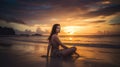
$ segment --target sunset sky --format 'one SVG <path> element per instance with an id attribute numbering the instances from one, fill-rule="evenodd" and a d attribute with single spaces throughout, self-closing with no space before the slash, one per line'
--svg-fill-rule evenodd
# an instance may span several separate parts
<path id="1" fill-rule="evenodd" d="M 17 30 L 22 31 L 29 30 L 35 32 L 38 28 L 41 32 L 45 32 L 45 34 L 49 34 L 50 31 L 53 24 L 57 23 L 61 24 L 61 34 L 75 35 L 86 34 L 103 34 L 102 32 L 109 34 L 119 34 L 120 32 L 120 0 L 0 0 L 0 26 L 5 27 L 11 27 Z"/>

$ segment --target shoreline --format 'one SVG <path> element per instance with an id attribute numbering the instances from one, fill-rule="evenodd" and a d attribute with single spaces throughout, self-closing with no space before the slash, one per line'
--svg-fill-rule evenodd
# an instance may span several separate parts
<path id="1" fill-rule="evenodd" d="M 74 45 L 80 47 L 89 47 L 102 48 L 107 48 L 120 49 L 120 45 L 118 43 L 118 45 L 104 44 L 87 44 L 73 43 L 62 43 L 69 46 L 70 46 Z M 31 41 L 33 42 L 29 41 L 21 41 L 27 43 L 27 42 L 30 43 L 40 44 L 38 43 L 46 44 L 47 46 L 48 42 L 40 41 L 39 42 Z M 11 46 L 13 44 L 11 43 L 6 43 L 2 42 L 4 43 L 0 42 L 0 46 Z M 18 40 L 13 40 L 16 41 L 20 41 Z M 14 42 L 13 41 L 13 43 L 14 43 Z"/>

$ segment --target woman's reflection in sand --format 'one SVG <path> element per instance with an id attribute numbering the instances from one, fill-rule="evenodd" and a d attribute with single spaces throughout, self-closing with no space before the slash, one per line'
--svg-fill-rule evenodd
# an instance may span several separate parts
<path id="1" fill-rule="evenodd" d="M 78 57 L 76 56 L 72 57 L 71 55 L 71 57 L 61 58 L 47 57 L 46 60 L 46 67 L 76 67 L 74 63 L 76 59 L 77 61 Z"/>

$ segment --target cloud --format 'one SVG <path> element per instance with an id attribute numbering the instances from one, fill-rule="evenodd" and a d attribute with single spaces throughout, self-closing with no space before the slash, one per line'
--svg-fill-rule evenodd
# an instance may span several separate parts
<path id="1" fill-rule="evenodd" d="M 110 25 L 120 25 L 120 14 L 117 14 L 117 15 L 113 17 L 113 18 L 108 21 Z"/>
<path id="2" fill-rule="evenodd" d="M 19 20 L 15 18 L 2 17 L 0 15 L 0 20 L 3 20 L 7 22 L 8 23 L 13 23 L 13 22 L 21 24 L 27 24 L 21 20 Z"/>
<path id="3" fill-rule="evenodd" d="M 119 12 L 120 12 L 120 5 L 118 4 L 114 5 L 111 5 L 107 7 L 94 11 L 92 11 L 88 13 L 87 13 L 83 16 L 88 17 L 86 16 L 91 17 L 104 16 L 107 16 L 115 14 Z"/>
<path id="4" fill-rule="evenodd" d="M 91 21 L 91 23 L 103 23 L 107 21 L 105 20 L 98 20 L 94 21 Z"/>
<path id="5" fill-rule="evenodd" d="M 120 0 L 107 0 L 109 1 L 113 4 L 120 4 Z"/>
<path id="6" fill-rule="evenodd" d="M 104 0 L 10 0 L 12 1 L 6 0 L 0 0 L 0 19 L 7 20 L 5 21 L 11 22 L 13 21 L 15 23 L 28 24 L 32 25 L 39 24 L 49 24 L 55 21 L 51 21 L 52 18 L 66 19 L 69 18 L 85 17 L 87 17 L 89 18 L 99 16 L 103 15 L 101 16 L 106 16 L 114 14 L 118 12 L 119 12 L 120 5 L 116 2 L 120 2 L 117 0 L 118 1 L 109 0 L 107 1 L 110 1 L 110 4 L 107 5 L 101 4 L 98 5 L 99 2 L 104 2 Z M 74 22 L 74 20 L 69 20 L 71 21 L 66 20 L 66 23 L 70 22 Z M 89 11 L 94 8 L 93 7 L 94 7 L 96 11 Z M 100 6 L 105 6 L 104 8 Z M 61 21 L 57 21 L 55 22 L 59 22 Z M 91 7 L 89 7 L 90 5 Z M 76 16 L 77 14 L 77 17 Z"/>
<path id="7" fill-rule="evenodd" d="M 32 4 L 27 5 L 20 3 L 19 0 L 10 0 L 12 1 L 6 0 L 1 0 L 0 3 L 0 19 L 10 22 L 21 23 L 22 24 L 26 24 L 24 23 L 27 19 L 28 20 L 32 18 L 34 19 L 34 18 L 38 13 L 41 14 L 45 13 L 43 12 L 40 13 L 40 10 L 45 10 L 50 9 L 50 7 L 46 5 L 42 5 L 36 6 L 30 5 Z"/>
<path id="8" fill-rule="evenodd" d="M 91 4 L 95 2 L 98 2 L 98 0 L 91 0 L 93 1 L 85 0 L 58 0 L 60 1 L 56 0 L 10 0 L 12 1 L 6 0 L 1 0 L 0 3 L 0 15 L 1 19 L 8 20 L 9 18 L 12 19 L 9 21 L 15 21 L 17 17 L 17 20 L 20 20 L 25 22 L 29 20 L 35 20 L 33 19 L 41 21 L 40 23 L 49 23 L 49 19 L 52 17 L 57 17 L 59 18 L 64 16 L 64 15 L 68 16 L 67 15 L 69 16 L 69 14 L 71 14 L 73 12 L 80 12 L 77 10 L 82 9 L 80 10 L 85 10 L 87 9 L 86 4 Z M 21 23 L 23 22 L 18 22 Z M 7 16 L 8 18 L 6 18 Z M 36 23 L 38 23 L 37 21 Z"/>

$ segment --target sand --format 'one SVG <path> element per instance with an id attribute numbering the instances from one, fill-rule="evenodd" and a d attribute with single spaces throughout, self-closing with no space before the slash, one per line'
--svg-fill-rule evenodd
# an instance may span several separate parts
<path id="1" fill-rule="evenodd" d="M 3 43 L 0 47 L 0 67 L 120 67 L 120 59 L 119 61 L 120 53 L 120 49 L 112 48 L 102 48 L 92 47 L 88 47 L 76 46 L 77 48 L 77 53 L 81 54 L 80 55 L 80 57 L 75 57 L 75 56 L 67 58 L 55 58 L 47 57 L 49 58 L 43 57 L 41 56 L 46 55 L 46 53 L 47 45 L 40 43 L 42 44 L 35 44 L 27 45 L 23 44 L 23 45 L 18 44 L 14 44 L 7 46 L 2 46 L 4 45 Z M 70 45 L 69 47 L 71 47 Z"/>

